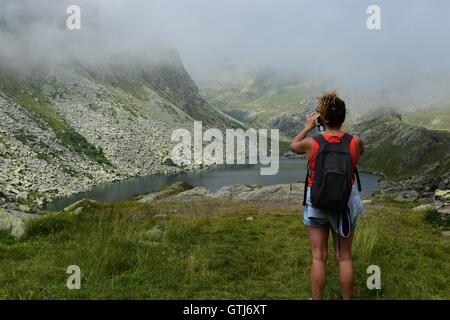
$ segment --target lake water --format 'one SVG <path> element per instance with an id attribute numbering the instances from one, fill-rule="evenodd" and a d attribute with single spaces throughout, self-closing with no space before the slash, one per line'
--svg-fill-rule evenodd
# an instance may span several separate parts
<path id="1" fill-rule="evenodd" d="M 214 192 L 223 186 L 241 184 L 255 184 L 266 185 L 286 183 L 304 182 L 306 171 L 306 160 L 300 159 L 281 159 L 280 166 L 278 174 L 271 176 L 261 176 L 259 166 L 224 166 L 213 168 L 198 172 L 173 175 L 154 175 L 132 178 L 118 182 L 102 184 L 96 186 L 90 191 L 78 193 L 68 197 L 58 199 L 47 205 L 46 210 L 51 211 L 59 211 L 74 202 L 82 199 L 87 198 L 103 202 L 110 202 L 128 199 L 134 196 L 154 191 L 165 185 L 180 181 L 184 181 L 196 187 L 204 187 Z M 360 173 L 363 191 L 360 196 L 366 197 L 371 195 L 378 185 L 378 176 L 370 174 Z"/>

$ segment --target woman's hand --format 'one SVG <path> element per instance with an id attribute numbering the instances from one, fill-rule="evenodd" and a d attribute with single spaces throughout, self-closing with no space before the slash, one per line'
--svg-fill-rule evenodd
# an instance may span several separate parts
<path id="1" fill-rule="evenodd" d="M 310 131 L 316 127 L 316 121 L 319 116 L 320 115 L 312 113 L 307 115 L 307 121 L 305 127 L 306 130 L 309 131 Z"/>

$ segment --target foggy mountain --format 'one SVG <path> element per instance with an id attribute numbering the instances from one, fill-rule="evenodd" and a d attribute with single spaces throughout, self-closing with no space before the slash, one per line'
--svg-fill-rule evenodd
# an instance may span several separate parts
<path id="1" fill-rule="evenodd" d="M 171 149 L 170 134 L 176 128 L 191 128 L 194 120 L 203 120 L 207 126 L 233 128 L 247 125 L 278 128 L 288 137 L 298 129 L 306 112 L 314 109 L 315 97 L 325 89 L 336 88 L 348 103 L 351 114 L 358 115 L 369 109 L 387 105 L 399 110 L 416 109 L 433 103 L 448 88 L 449 62 L 449 45 L 440 39 L 450 27 L 446 19 L 438 19 L 450 5 L 437 2 L 431 9 L 418 1 L 382 2 L 383 29 L 371 32 L 365 27 L 367 2 L 293 1 L 223 1 L 213 4 L 206 0 L 179 1 L 78 1 L 82 17 L 80 31 L 66 28 L 67 8 L 72 1 L 30 0 L 19 1 L 0 0 L 0 121 L 0 185 L 2 206 L 14 208 L 20 203 L 22 211 L 41 206 L 48 200 L 83 190 L 99 183 L 159 172 L 177 172 L 179 168 L 172 167 L 167 157 Z M 195 82 L 202 85 L 201 95 Z"/>

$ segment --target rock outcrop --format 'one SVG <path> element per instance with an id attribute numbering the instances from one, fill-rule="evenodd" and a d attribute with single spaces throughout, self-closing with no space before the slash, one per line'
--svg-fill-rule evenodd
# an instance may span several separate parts
<path id="1" fill-rule="evenodd" d="M 154 192 L 141 197 L 140 202 L 151 202 L 155 201 L 168 202 L 193 201 L 205 200 L 209 199 L 216 200 L 220 199 L 233 201 L 256 202 L 262 203 L 267 202 L 285 202 L 301 204 L 303 200 L 303 184 L 299 183 L 295 183 L 293 184 L 281 184 L 264 186 L 260 185 L 242 185 L 224 186 L 215 192 L 211 192 L 205 188 L 201 187 L 193 188 L 189 190 L 183 191 L 171 196 L 160 198 L 161 191 Z"/>

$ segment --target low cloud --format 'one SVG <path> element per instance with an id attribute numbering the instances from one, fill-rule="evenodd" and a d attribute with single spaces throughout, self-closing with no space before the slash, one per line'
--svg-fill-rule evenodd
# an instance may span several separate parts
<path id="1" fill-rule="evenodd" d="M 387 89 L 406 90 L 405 94 L 420 97 L 433 96 L 450 87 L 450 44 L 446 39 L 450 33 L 450 2 L 410 0 L 387 1 L 345 0 L 340 1 L 310 0 L 153 0 L 149 1 L 129 0 L 61 0 L 0 0 L 0 53 L 3 62 L 21 64 L 34 63 L 45 60 L 55 62 L 73 59 L 94 63 L 115 57 L 125 60 L 138 56 L 150 59 L 158 56 L 168 48 L 176 48 L 187 68 L 196 80 L 211 76 L 231 65 L 244 70 L 261 66 L 284 70 L 293 70 L 313 78 L 333 80 L 337 87 L 347 92 L 378 96 Z M 72 32 L 66 28 L 66 8 L 73 4 L 80 5 L 82 12 L 82 30 Z M 381 9 L 381 30 L 371 31 L 366 28 L 367 7 L 375 2 Z"/>

